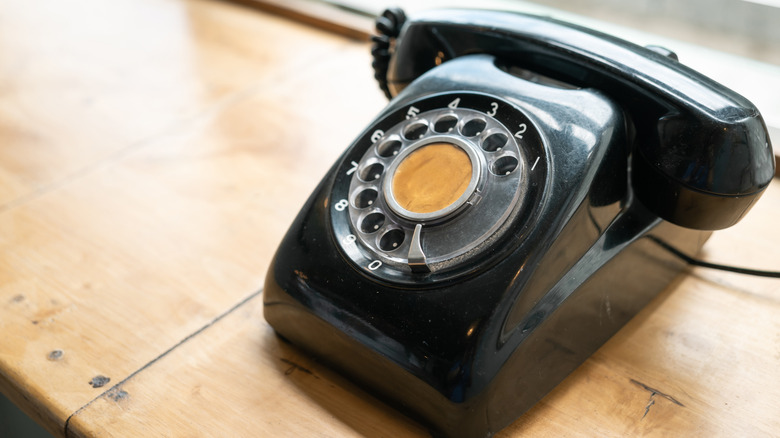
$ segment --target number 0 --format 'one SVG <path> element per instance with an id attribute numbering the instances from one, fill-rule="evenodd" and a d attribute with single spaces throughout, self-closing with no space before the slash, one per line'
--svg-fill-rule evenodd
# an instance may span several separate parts
<path id="1" fill-rule="evenodd" d="M 348 245 L 353 243 L 357 240 L 356 236 L 352 234 L 348 234 L 342 238 L 342 242 L 344 245 Z"/>

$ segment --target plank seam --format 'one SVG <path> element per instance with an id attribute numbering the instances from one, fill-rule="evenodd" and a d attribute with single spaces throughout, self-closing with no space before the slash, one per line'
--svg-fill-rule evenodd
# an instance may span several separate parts
<path id="1" fill-rule="evenodd" d="M 119 382 L 109 388 L 81 407 L 72 413 L 66 420 L 64 426 L 64 436 L 69 438 L 69 424 L 71 419 L 83 411 L 96 401 L 102 398 L 111 392 L 116 390 L 131 379 L 141 372 L 145 370 L 178 348 L 203 332 L 230 314 L 244 306 L 248 302 L 262 294 L 262 288 L 246 297 L 236 304 L 210 321 L 199 329 L 185 337 L 165 351 L 129 375 Z"/>

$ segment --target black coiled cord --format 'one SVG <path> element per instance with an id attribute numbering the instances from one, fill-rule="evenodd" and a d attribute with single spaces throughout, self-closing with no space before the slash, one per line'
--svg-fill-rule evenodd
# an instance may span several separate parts
<path id="1" fill-rule="evenodd" d="M 391 46 L 406 21 L 406 16 L 402 9 L 398 8 L 387 8 L 381 15 L 377 17 L 375 23 L 377 34 L 371 37 L 373 42 L 371 50 L 373 58 L 372 66 L 374 70 L 374 76 L 377 81 L 380 88 L 385 94 L 388 99 L 392 98 L 388 85 L 387 75 L 391 56 Z"/>

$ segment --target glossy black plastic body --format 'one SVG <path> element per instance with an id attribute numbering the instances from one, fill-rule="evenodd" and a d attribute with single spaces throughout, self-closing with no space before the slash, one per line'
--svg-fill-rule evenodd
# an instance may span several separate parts
<path id="1" fill-rule="evenodd" d="M 369 388 L 372 392 L 430 426 L 436 434 L 457 437 L 488 437 L 513 421 L 553 388 L 628 321 L 684 268 L 684 263 L 662 246 L 665 242 L 688 254 L 696 254 L 712 231 L 737 222 L 757 199 L 774 174 L 774 159 L 761 116 L 750 102 L 695 72 L 656 53 L 592 31 L 537 17 L 482 11 L 439 11 L 409 21 L 396 42 L 388 76 L 395 98 L 346 151 L 310 197 L 283 240 L 267 276 L 264 293 L 265 317 L 278 333 Z M 353 262 L 343 250 L 333 224 L 335 193 L 350 162 L 359 160 L 374 129 L 424 99 L 473 92 L 507 102 L 526 116 L 541 139 L 543 156 L 521 216 L 491 250 L 447 273 L 403 274 L 395 280 Z M 582 88 L 563 88 L 527 81 L 506 73 L 508 66 L 518 66 Z"/>
<path id="2" fill-rule="evenodd" d="M 432 70 L 404 90 L 377 120 L 420 97 L 463 88 L 501 97 L 519 107 L 544 135 L 546 172 L 533 213 L 515 225 L 511 238 L 500 245 L 501 257 L 477 261 L 457 278 L 439 282 L 422 279 L 416 284 L 395 284 L 373 276 L 351 262 L 338 250 L 330 220 L 335 171 L 351 158 L 352 146 L 326 177 L 304 207 L 279 248 L 265 285 L 265 317 L 282 336 L 311 352 L 445 436 L 475 437 L 492 435 L 528 409 L 609 338 L 677 274 L 683 265 L 652 239 L 667 240 L 683 251 L 695 254 L 710 233 L 675 226 L 655 216 L 632 195 L 627 168 L 629 135 L 621 109 L 597 90 L 564 90 L 524 81 L 497 69 L 494 57 L 477 55 L 454 60 Z"/>

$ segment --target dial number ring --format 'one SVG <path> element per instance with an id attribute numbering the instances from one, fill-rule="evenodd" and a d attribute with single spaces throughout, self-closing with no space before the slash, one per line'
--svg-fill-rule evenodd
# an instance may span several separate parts
<path id="1" fill-rule="evenodd" d="M 331 198 L 335 204 L 341 198 L 349 200 L 346 212 L 331 211 L 332 222 L 339 246 L 351 260 L 369 274 L 396 280 L 410 278 L 410 251 L 413 238 L 421 241 L 428 268 L 434 274 L 453 273 L 467 261 L 481 254 L 501 239 L 514 219 L 519 216 L 529 190 L 529 179 L 539 181 L 545 173 L 546 165 L 538 165 L 532 172 L 530 163 L 538 162 L 543 150 L 541 139 L 524 114 L 515 107 L 494 97 L 475 93 L 449 93 L 412 102 L 420 111 L 408 119 L 403 107 L 372 126 L 350 151 L 335 179 Z M 438 144 L 451 145 L 465 152 L 471 165 L 471 176 L 461 196 L 443 208 L 430 212 L 411 211 L 401 207 L 395 198 L 392 183 L 399 166 L 416 151 Z M 523 136 L 515 136 L 516 127 L 523 125 Z M 454 99 L 459 99 L 459 107 L 448 106 Z M 417 225 L 421 225 L 420 236 L 414 235 Z M 366 267 L 375 261 L 382 262 L 373 264 L 374 270 Z M 373 221 L 365 224 L 370 214 Z"/>

